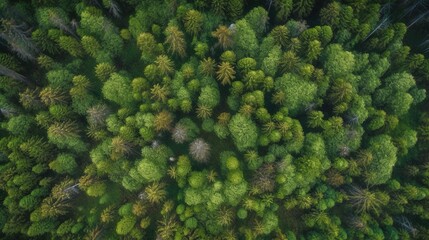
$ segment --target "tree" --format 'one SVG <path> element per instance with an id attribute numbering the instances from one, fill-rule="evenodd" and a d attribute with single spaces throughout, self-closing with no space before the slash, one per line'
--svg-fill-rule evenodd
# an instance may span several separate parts
<path id="1" fill-rule="evenodd" d="M 200 61 L 199 69 L 201 73 L 205 76 L 213 76 L 215 72 L 215 69 L 216 61 L 209 57 L 208 58 L 204 58 L 204 59 Z"/>
<path id="2" fill-rule="evenodd" d="M 157 230 L 156 230 L 159 236 L 163 239 L 170 239 L 177 230 L 179 227 L 177 221 L 174 217 L 175 216 L 163 216 L 163 219 L 158 221 L 158 225 Z"/>
<path id="3" fill-rule="evenodd" d="M 27 210 L 32 210 L 37 206 L 39 205 L 40 201 L 38 198 L 32 195 L 25 195 L 19 202 L 19 206 L 24 209 Z"/>
<path id="4" fill-rule="evenodd" d="M 231 119 L 228 124 L 229 131 L 230 131 L 233 139 L 236 146 L 239 151 L 244 151 L 249 148 L 254 148 L 256 147 L 258 135 L 257 128 L 253 121 L 249 118 L 241 114 L 235 114 Z"/>
<path id="5" fill-rule="evenodd" d="M 164 177 L 167 172 L 167 162 L 172 153 L 170 149 L 163 145 L 161 145 L 154 148 L 146 147 L 142 148 L 142 155 L 143 159 L 136 164 L 138 174 L 143 178 L 143 182 L 153 182 L 158 181 Z"/>
<path id="6" fill-rule="evenodd" d="M 369 146 L 368 150 L 371 152 L 373 157 L 368 169 L 366 181 L 370 184 L 377 185 L 382 184 L 386 182 L 390 179 L 393 168 L 397 160 L 396 153 L 397 149 L 394 145 L 390 136 L 386 135 L 379 135 L 374 137 L 369 140 Z"/>
<path id="7" fill-rule="evenodd" d="M 192 10 L 187 11 L 184 18 L 184 25 L 186 32 L 187 32 L 193 35 L 197 35 L 197 33 L 201 31 L 204 19 L 203 15 L 201 12 L 192 9 Z"/>
<path id="8" fill-rule="evenodd" d="M 275 168 L 275 164 L 271 163 L 266 163 L 257 169 L 254 173 L 252 177 L 251 186 L 252 184 L 252 191 L 260 194 L 262 193 L 273 192 L 275 187 L 275 172 L 276 174 Z"/>
<path id="9" fill-rule="evenodd" d="M 126 215 L 128 216 L 125 216 L 117 223 L 116 228 L 116 233 L 118 233 L 120 235 L 127 235 L 133 228 L 136 223 L 137 220 L 135 216 L 131 215 Z"/>
<path id="10" fill-rule="evenodd" d="M 200 138 L 197 139 L 196 139 L 190 144 L 189 151 L 190 155 L 197 161 L 201 163 L 205 163 L 209 160 L 210 154 L 210 145 Z"/>
<path id="11" fill-rule="evenodd" d="M 109 79 L 112 74 L 116 71 L 116 68 L 110 64 L 108 63 L 100 63 L 96 65 L 95 70 L 95 75 L 103 82 Z"/>
<path id="12" fill-rule="evenodd" d="M 329 96 L 333 103 L 339 103 L 343 102 L 347 103 L 348 102 L 352 99 L 353 95 L 352 96 L 353 90 L 353 86 L 349 83 L 341 79 L 338 79 L 340 80 L 335 81 L 331 87 L 331 92 Z"/>
<path id="13" fill-rule="evenodd" d="M 201 106 L 212 109 L 218 105 L 220 101 L 220 94 L 218 89 L 210 86 L 205 86 L 207 87 L 203 87 L 201 90 L 200 96 L 198 98 L 198 105 Z"/>
<path id="14" fill-rule="evenodd" d="M 394 74 L 388 77 L 384 81 L 384 85 L 376 91 L 374 99 L 377 106 L 382 106 L 386 108 L 387 112 L 399 116 L 405 114 L 409 109 L 414 100 L 412 96 L 407 92 L 415 85 L 415 81 L 412 75 L 403 72 Z"/>
<path id="15" fill-rule="evenodd" d="M 146 187 L 144 191 L 146 195 L 146 199 L 151 203 L 154 204 L 158 204 L 165 200 L 167 193 L 167 192 L 165 189 L 165 185 L 162 183 L 157 182 L 153 182 L 148 186 Z"/>
<path id="16" fill-rule="evenodd" d="M 69 154 L 61 154 L 57 156 L 56 160 L 53 161 L 49 163 L 49 167 L 53 170 L 61 174 L 70 174 L 74 173 L 78 166 L 73 156 Z"/>
<path id="17" fill-rule="evenodd" d="M 28 236 L 33 237 L 39 236 L 52 231 L 54 230 L 57 224 L 56 222 L 50 219 L 46 219 L 41 221 L 35 222 L 31 224 L 27 231 Z"/>
<path id="18" fill-rule="evenodd" d="M 0 74 L 8 77 L 14 80 L 24 83 L 28 85 L 32 84 L 31 83 L 26 77 L 0 64 Z"/>
<path id="19" fill-rule="evenodd" d="M 313 128 L 320 127 L 322 126 L 324 120 L 323 119 L 324 115 L 323 112 L 319 111 L 310 111 L 308 115 L 308 125 Z"/>
<path id="20" fill-rule="evenodd" d="M 87 53 L 92 57 L 96 57 L 101 48 L 100 44 L 99 43 L 94 37 L 90 36 L 83 36 L 81 42 L 82 46 L 86 52 Z"/>
<path id="21" fill-rule="evenodd" d="M 231 84 L 231 82 L 234 78 L 235 80 L 235 73 L 236 73 L 232 65 L 228 62 L 222 62 L 222 63 L 218 65 L 218 71 L 216 72 L 217 76 L 217 78 L 221 83 L 223 85 Z"/>
<path id="22" fill-rule="evenodd" d="M 147 61 L 152 60 L 155 56 L 157 52 L 157 43 L 154 36 L 150 33 L 149 33 L 143 32 L 145 33 L 140 33 L 138 37 L 137 38 L 137 45 L 142 52 L 142 59 L 146 60 Z"/>
<path id="23" fill-rule="evenodd" d="M 332 44 L 327 46 L 323 54 L 324 62 L 324 68 L 329 75 L 333 77 L 340 77 L 352 72 L 353 68 L 354 70 L 355 60 L 354 55 L 350 52 L 344 51 L 340 44 Z"/>
<path id="24" fill-rule="evenodd" d="M 78 42 L 75 38 L 67 36 L 60 36 L 59 41 L 58 43 L 61 48 L 68 52 L 71 56 L 76 57 L 82 57 L 83 55 L 84 54 L 82 45 Z"/>
<path id="25" fill-rule="evenodd" d="M 321 22 L 323 24 L 329 25 L 334 28 L 336 28 L 339 23 L 340 19 L 341 9 L 341 4 L 338 2 L 331 2 L 333 3 L 329 3 L 326 7 L 322 8 L 320 12 Z"/>
<path id="26" fill-rule="evenodd" d="M 181 32 L 178 28 L 178 27 L 171 25 L 172 26 L 168 26 L 165 30 L 165 35 L 166 37 L 165 42 L 168 46 L 168 51 L 169 51 L 180 56 L 180 57 L 184 57 L 186 54 L 186 45 L 183 32 Z"/>
<path id="27" fill-rule="evenodd" d="M 248 12 L 244 18 L 249 24 L 252 28 L 258 38 L 260 38 L 265 31 L 269 20 L 268 13 L 264 8 L 260 7 L 254 7 L 249 13 Z"/>
<path id="28" fill-rule="evenodd" d="M 295 12 L 298 16 L 300 18 L 308 16 L 312 10 L 315 0 L 299 0 L 294 2 L 294 14 Z"/>
<path id="29" fill-rule="evenodd" d="M 110 146 L 111 156 L 112 160 L 117 160 L 127 155 L 130 155 L 133 151 L 133 144 L 122 137 L 121 136 L 117 136 L 113 138 L 112 138 Z"/>
<path id="30" fill-rule="evenodd" d="M 2 18 L 1 21 L 2 28 L 0 30 L 0 38 L 4 40 L 8 45 L 9 49 L 17 54 L 21 59 L 26 60 L 35 60 L 35 55 L 37 54 L 38 50 L 34 43 L 28 35 L 29 31 L 24 28 L 27 28 L 26 23 L 18 24 L 15 20 L 11 19 Z"/>
<path id="31" fill-rule="evenodd" d="M 314 40 L 309 43 L 308 48 L 307 58 L 310 62 L 317 59 L 321 53 L 322 51 L 321 42 L 318 41 L 318 40 Z"/>
<path id="32" fill-rule="evenodd" d="M 276 13 L 276 19 L 281 22 L 285 22 L 288 18 L 293 9 L 293 1 L 291 0 L 276 0 L 272 2 L 270 2 L 270 8 L 272 3 L 273 3 Z"/>
<path id="33" fill-rule="evenodd" d="M 11 117 L 7 123 L 6 129 L 11 133 L 15 135 L 19 135 L 23 136 L 26 135 L 29 130 L 30 130 L 31 126 L 34 122 L 33 118 L 31 116 L 27 115 L 20 115 L 12 117 Z"/>
<path id="34" fill-rule="evenodd" d="M 349 192 L 348 198 L 353 207 L 355 207 L 358 213 L 368 212 L 369 211 L 373 211 L 376 213 L 378 212 L 381 202 L 376 193 L 372 192 L 371 192 L 367 189 L 362 189 L 358 187 L 354 186 L 353 185 L 351 189 Z"/>
<path id="35" fill-rule="evenodd" d="M 165 55 L 161 55 L 156 58 L 155 63 L 157 67 L 157 70 L 160 72 L 161 76 L 164 76 L 172 74 L 174 71 L 174 67 L 173 63 L 169 58 L 169 57 Z"/>
<path id="36" fill-rule="evenodd" d="M 284 106 L 288 107 L 290 112 L 293 114 L 295 114 L 300 111 L 304 110 L 306 106 L 312 102 L 316 95 L 316 86 L 312 83 L 308 81 L 300 79 L 298 75 L 287 73 L 281 77 L 276 80 L 275 85 L 275 89 L 280 92 L 284 92 L 285 99 L 282 101 Z"/>
<path id="37" fill-rule="evenodd" d="M 282 55 L 280 58 L 279 66 L 283 73 L 292 72 L 297 70 L 294 69 L 297 69 L 299 63 L 299 59 L 293 51 L 288 51 L 283 53 L 283 57 Z"/>
<path id="38" fill-rule="evenodd" d="M 244 19 L 237 21 L 235 25 L 234 26 L 235 30 L 235 34 L 233 35 L 234 47 L 233 46 L 234 51 L 239 59 L 246 57 L 255 57 L 257 52 L 258 45 L 258 41 L 255 33 L 250 24 Z"/>
<path id="39" fill-rule="evenodd" d="M 243 58 L 238 61 L 237 66 L 241 73 L 244 74 L 248 73 L 251 70 L 255 70 L 257 63 L 255 59 L 251 58 Z"/>
<path id="40" fill-rule="evenodd" d="M 157 101 L 166 102 L 168 98 L 167 98 L 169 94 L 169 90 L 167 86 L 165 85 L 155 84 L 151 89 L 151 98 L 157 100 Z"/>
<path id="41" fill-rule="evenodd" d="M 171 126 L 173 121 L 173 117 L 171 113 L 165 110 L 160 112 L 155 116 L 154 121 L 154 126 L 156 131 L 167 131 L 171 129 Z"/>
<path id="42" fill-rule="evenodd" d="M 288 28 L 284 25 L 280 25 L 273 28 L 270 34 L 277 45 L 282 46 L 280 47 L 284 48 L 287 46 L 289 38 L 289 32 Z"/>
<path id="43" fill-rule="evenodd" d="M 173 141 L 177 143 L 183 143 L 188 140 L 189 140 L 188 131 L 185 126 L 181 125 L 183 124 L 177 123 L 173 129 L 172 128 L 172 133 L 171 133 Z"/>
<path id="44" fill-rule="evenodd" d="M 103 104 L 99 104 L 93 106 L 87 110 L 87 120 L 89 125 L 92 126 L 100 127 L 105 125 L 105 121 L 110 114 L 111 113 L 109 108 L 107 105 Z"/>
<path id="45" fill-rule="evenodd" d="M 86 149 L 85 143 L 80 139 L 79 133 L 79 129 L 75 122 L 69 121 L 63 122 L 56 122 L 49 126 L 47 132 L 49 141 L 59 146 L 57 147 L 70 149 L 79 152 L 85 151 Z"/>
<path id="46" fill-rule="evenodd" d="M 104 84 L 102 88 L 102 92 L 104 97 L 109 100 L 114 102 L 122 106 L 126 106 L 130 105 L 133 101 L 132 95 L 128 93 L 132 92 L 131 81 L 130 79 L 126 77 L 116 73 L 115 73 L 110 76 L 110 77 Z"/>
<path id="47" fill-rule="evenodd" d="M 227 49 L 233 46 L 233 31 L 231 31 L 231 29 L 223 25 L 220 25 L 213 33 L 212 31 L 212 36 L 218 39 L 218 43 L 223 49 Z"/>

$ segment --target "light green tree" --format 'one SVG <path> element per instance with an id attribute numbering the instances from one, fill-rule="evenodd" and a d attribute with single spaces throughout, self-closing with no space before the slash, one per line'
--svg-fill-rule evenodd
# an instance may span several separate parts
<path id="1" fill-rule="evenodd" d="M 237 114 L 231 117 L 228 127 L 235 144 L 239 151 L 244 151 L 249 148 L 255 148 L 257 143 L 258 134 L 258 130 L 254 122 L 249 118 L 241 114 Z"/>

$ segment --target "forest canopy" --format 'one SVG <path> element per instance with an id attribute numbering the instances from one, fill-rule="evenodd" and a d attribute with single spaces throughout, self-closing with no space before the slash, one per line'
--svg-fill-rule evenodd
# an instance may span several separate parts
<path id="1" fill-rule="evenodd" d="M 330 240 L 353 239 L 393 240 L 426 239 L 429 235 L 429 79 L 429 1 L 383 0 L 281 0 L 259 1 L 231 0 L 32 0 L 0 0 L 0 239 L 249 239 Z"/>

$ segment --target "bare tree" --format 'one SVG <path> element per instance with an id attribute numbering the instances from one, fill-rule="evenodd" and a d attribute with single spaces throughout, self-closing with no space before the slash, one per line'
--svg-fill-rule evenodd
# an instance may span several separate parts
<path id="1" fill-rule="evenodd" d="M 26 77 L 8 68 L 3 65 L 0 64 L 0 75 L 6 76 L 18 81 L 24 83 L 28 85 L 32 84 L 31 83 Z"/>
<path id="2" fill-rule="evenodd" d="M 190 153 L 191 155 L 196 161 L 204 163 L 208 161 L 210 156 L 210 145 L 200 138 L 199 138 L 195 140 L 190 144 Z"/>
<path id="3" fill-rule="evenodd" d="M 365 37 L 363 41 L 367 40 L 367 39 L 379 30 L 384 28 L 390 24 L 390 15 L 385 15 L 387 16 L 384 16 L 376 27 Z"/>
<path id="4" fill-rule="evenodd" d="M 118 3 L 113 0 L 110 0 L 109 3 L 109 12 L 114 16 L 112 17 L 119 18 L 121 17 L 121 11 L 118 5 Z"/>
<path id="5" fill-rule="evenodd" d="M 185 127 L 181 124 L 176 124 L 176 126 L 172 129 L 172 133 L 171 133 L 173 141 L 177 143 L 183 143 L 188 140 L 188 135 L 186 127 Z"/>
<path id="6" fill-rule="evenodd" d="M 414 227 L 407 217 L 403 216 L 395 218 L 395 221 L 405 230 L 413 235 L 414 238 L 418 233 L 418 230 Z"/>
<path id="7" fill-rule="evenodd" d="M 49 15 L 49 19 L 53 25 L 61 30 L 66 32 L 78 39 L 78 37 L 72 28 L 72 27 L 69 26 L 66 20 L 60 17 L 56 12 L 52 11 L 51 11 Z"/>
<path id="8" fill-rule="evenodd" d="M 36 59 L 35 56 L 37 54 L 38 50 L 36 46 L 33 42 L 29 36 L 32 31 L 26 27 L 25 23 L 18 24 L 12 19 L 1 19 L 0 22 L 1 23 L 0 38 L 4 40 L 7 44 L 11 51 L 15 52 L 21 59 L 34 61 Z"/>

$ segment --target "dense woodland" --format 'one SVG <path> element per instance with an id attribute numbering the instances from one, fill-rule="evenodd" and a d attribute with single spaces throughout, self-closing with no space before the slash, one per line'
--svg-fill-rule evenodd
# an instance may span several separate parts
<path id="1" fill-rule="evenodd" d="M 429 1 L 425 0 L 162 0 L 0 0 L 1 17 L 0 36 L 0 239 L 260 239 L 264 240 L 429 239 L 429 101 L 426 97 L 429 86 Z"/>

